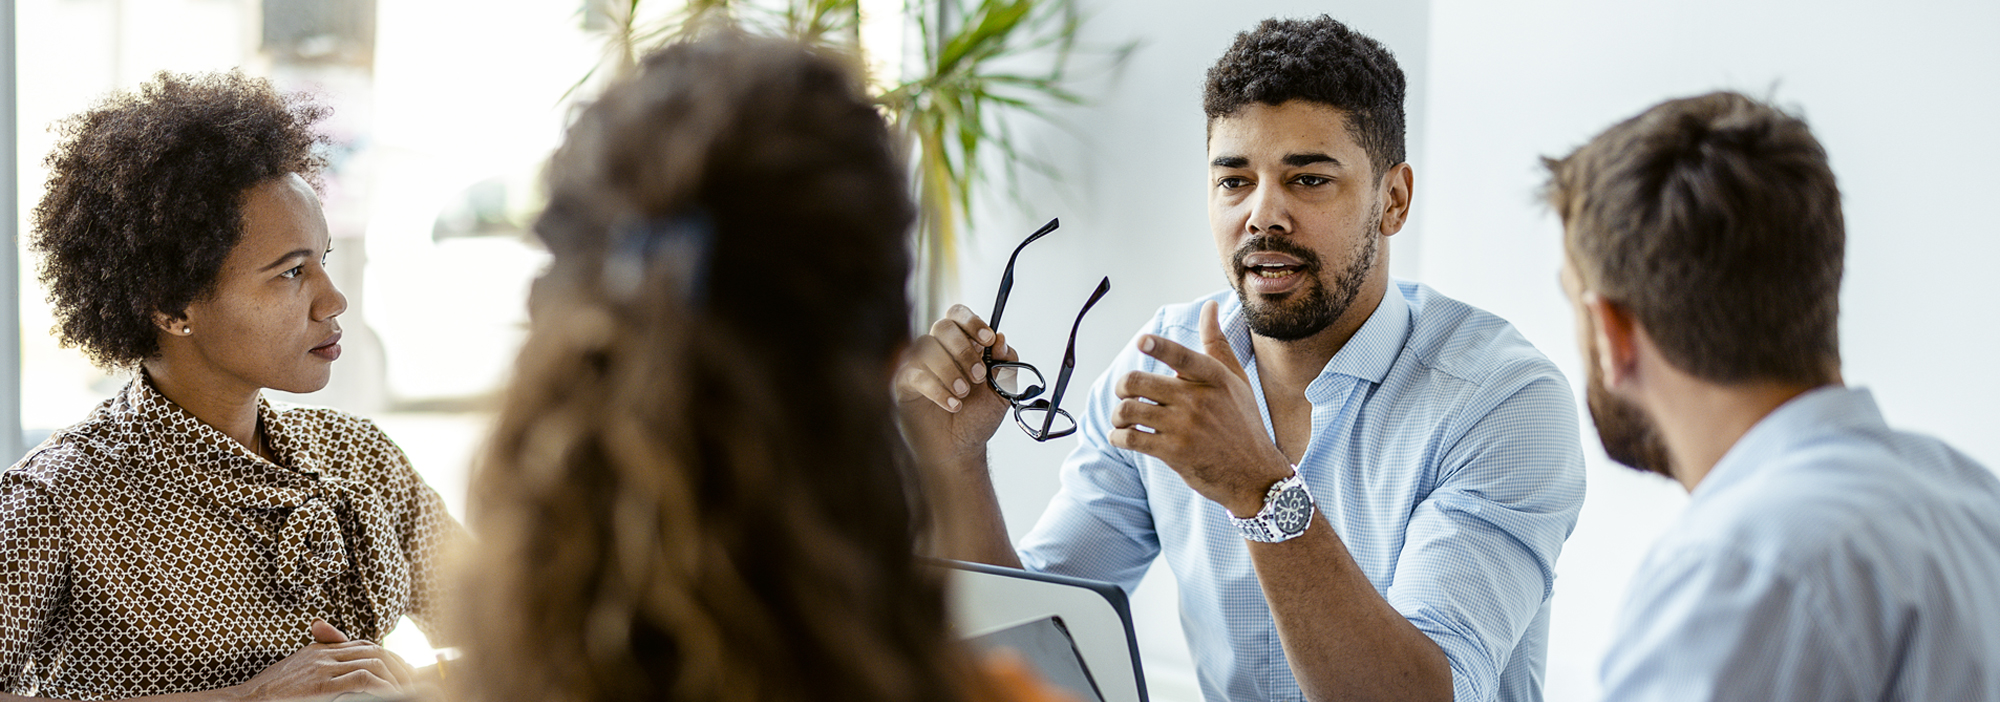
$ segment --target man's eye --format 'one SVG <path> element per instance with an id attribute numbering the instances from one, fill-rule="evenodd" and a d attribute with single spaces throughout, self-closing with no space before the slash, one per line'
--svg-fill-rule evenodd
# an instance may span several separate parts
<path id="1" fill-rule="evenodd" d="M 1244 178 L 1232 176 L 1223 178 L 1218 181 L 1218 186 L 1224 189 L 1234 189 L 1245 186 L 1249 182 Z"/>
<path id="2" fill-rule="evenodd" d="M 1302 175 L 1295 179 L 1296 184 L 1308 187 L 1318 187 L 1332 182 L 1330 178 L 1314 175 Z"/>

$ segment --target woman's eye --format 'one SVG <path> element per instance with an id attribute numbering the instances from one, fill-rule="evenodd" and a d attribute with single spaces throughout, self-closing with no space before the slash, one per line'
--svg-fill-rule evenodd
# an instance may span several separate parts
<path id="1" fill-rule="evenodd" d="M 295 266 L 285 271 L 281 275 L 281 277 L 288 278 L 295 278 L 303 273 L 303 265 Z"/>

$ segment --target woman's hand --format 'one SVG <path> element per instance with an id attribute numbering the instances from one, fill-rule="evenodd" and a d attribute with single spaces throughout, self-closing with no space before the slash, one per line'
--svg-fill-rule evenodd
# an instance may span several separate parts
<path id="1" fill-rule="evenodd" d="M 333 698 L 352 693 L 391 697 L 410 687 L 415 680 L 411 667 L 395 654 L 369 641 L 352 641 L 343 633 L 326 622 L 315 620 L 311 629 L 315 642 L 269 667 L 249 680 L 232 688 L 236 698 L 242 700 L 285 700 L 301 698 Z"/>

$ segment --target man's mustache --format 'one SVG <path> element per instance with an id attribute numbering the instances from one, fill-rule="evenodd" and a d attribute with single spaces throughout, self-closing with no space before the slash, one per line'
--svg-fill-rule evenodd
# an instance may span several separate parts
<path id="1" fill-rule="evenodd" d="M 1295 243 L 1284 237 L 1268 236 L 1256 236 L 1245 240 L 1236 250 L 1232 256 L 1232 266 L 1236 272 L 1241 273 L 1248 269 L 1244 261 L 1251 253 L 1266 252 L 1285 254 L 1299 260 L 1303 271 L 1308 272 L 1317 271 L 1321 265 L 1320 257 L 1314 252 Z"/>

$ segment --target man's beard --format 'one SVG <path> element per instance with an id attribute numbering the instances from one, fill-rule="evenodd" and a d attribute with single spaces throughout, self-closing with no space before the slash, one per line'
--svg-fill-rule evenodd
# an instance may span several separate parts
<path id="1" fill-rule="evenodd" d="M 1601 366 L 1598 361 L 1598 352 L 1594 333 L 1590 338 L 1585 361 L 1588 366 L 1586 394 L 1587 405 L 1601 443 L 1610 458 L 1631 468 L 1672 478 L 1669 455 L 1653 421 L 1636 404 L 1613 395 L 1603 384 Z"/>
<path id="2" fill-rule="evenodd" d="M 1243 306 L 1248 327 L 1257 335 L 1281 341 L 1293 341 L 1310 337 L 1329 327 L 1347 312 L 1359 295 L 1368 275 L 1375 266 L 1379 244 L 1377 215 L 1370 223 L 1361 252 L 1333 282 L 1334 288 L 1330 291 L 1318 275 L 1323 263 L 1318 255 L 1282 236 L 1260 236 L 1249 239 L 1237 250 L 1232 260 L 1232 284 Z M 1242 262 L 1251 253 L 1261 251 L 1281 253 L 1300 259 L 1301 266 L 1293 275 L 1307 276 L 1301 287 L 1274 301 L 1266 302 L 1254 299 L 1244 292 L 1244 278 L 1252 274 Z"/>

